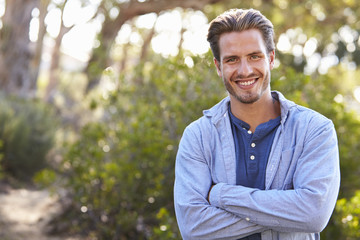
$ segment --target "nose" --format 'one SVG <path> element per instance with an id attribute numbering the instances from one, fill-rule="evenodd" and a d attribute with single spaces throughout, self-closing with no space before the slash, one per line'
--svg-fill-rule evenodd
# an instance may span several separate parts
<path id="1" fill-rule="evenodd" d="M 241 76 L 245 76 L 245 77 L 251 74 L 252 72 L 252 68 L 250 63 L 246 60 L 242 60 L 239 64 L 238 69 L 238 75 Z"/>

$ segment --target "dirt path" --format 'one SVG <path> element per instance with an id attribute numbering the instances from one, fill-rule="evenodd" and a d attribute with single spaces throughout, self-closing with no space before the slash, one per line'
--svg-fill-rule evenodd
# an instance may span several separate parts
<path id="1" fill-rule="evenodd" d="M 0 239 L 3 240 L 77 240 L 77 238 L 70 238 L 47 236 L 44 232 L 44 228 L 53 215 L 60 210 L 60 205 L 59 205 L 56 197 L 51 196 L 47 190 L 12 189 L 8 188 L 4 191 L 0 192 Z"/>

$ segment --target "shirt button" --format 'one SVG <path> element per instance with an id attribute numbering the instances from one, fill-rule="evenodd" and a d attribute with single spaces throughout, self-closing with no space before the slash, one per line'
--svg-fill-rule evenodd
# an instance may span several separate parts
<path id="1" fill-rule="evenodd" d="M 253 134 L 252 133 L 249 129 L 247 133 L 249 134 Z"/>
<path id="2" fill-rule="evenodd" d="M 251 147 L 253 148 L 257 145 L 255 143 L 251 143 Z"/>
<path id="3" fill-rule="evenodd" d="M 253 156 L 252 154 L 250 157 L 251 160 L 254 160 L 255 158 L 254 154 Z"/>
<path id="4" fill-rule="evenodd" d="M 250 218 L 246 217 L 245 219 L 246 221 L 250 221 Z"/>

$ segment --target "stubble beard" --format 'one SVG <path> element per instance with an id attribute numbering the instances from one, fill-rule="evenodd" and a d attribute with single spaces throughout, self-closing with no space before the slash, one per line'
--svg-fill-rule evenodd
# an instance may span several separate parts
<path id="1" fill-rule="evenodd" d="M 270 74 L 268 73 L 265 74 L 267 75 L 263 75 L 259 76 L 259 78 L 263 77 L 264 80 L 262 88 L 260 93 L 258 92 L 252 93 L 251 91 L 247 91 L 246 93 L 241 94 L 237 94 L 230 82 L 234 82 L 234 80 L 230 79 L 230 80 L 223 78 L 223 81 L 227 91 L 228 91 L 230 95 L 234 97 L 235 99 L 244 104 L 252 104 L 258 101 L 261 97 L 265 91 L 268 87 L 270 82 Z"/>

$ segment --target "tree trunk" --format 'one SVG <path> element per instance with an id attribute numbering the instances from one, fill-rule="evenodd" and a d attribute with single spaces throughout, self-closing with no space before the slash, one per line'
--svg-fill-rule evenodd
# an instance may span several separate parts
<path id="1" fill-rule="evenodd" d="M 0 34 L 0 40 L 1 44 L 0 53 L 0 88 L 8 94 L 11 94 L 26 98 L 35 96 L 36 90 L 36 80 L 31 78 L 30 63 L 33 55 L 30 47 L 29 30 L 31 18 L 32 18 L 31 13 L 34 8 L 38 6 L 38 0 L 7 0 L 5 13 L 3 17 L 3 27 Z"/>
<path id="2" fill-rule="evenodd" d="M 119 31 L 124 23 L 134 17 L 150 13 L 158 13 L 162 11 L 172 9 L 177 7 L 197 9 L 201 9 L 208 4 L 214 4 L 223 0 L 151 0 L 143 2 L 140 2 L 136 0 L 130 0 L 130 2 L 124 3 L 118 5 L 120 12 L 116 19 L 112 19 L 108 16 L 103 23 L 102 29 L 98 36 L 100 43 L 99 47 L 93 50 L 92 55 L 85 70 L 88 78 L 88 83 L 85 91 L 88 92 L 94 88 L 99 84 L 102 72 L 111 62 L 109 55 L 112 45 Z"/>
<path id="3" fill-rule="evenodd" d="M 61 68 L 60 70 L 61 52 L 61 46 L 63 37 L 74 27 L 67 27 L 64 25 L 63 16 L 65 7 L 68 1 L 69 0 L 65 0 L 60 6 L 59 4 L 59 8 L 61 11 L 61 15 L 60 17 L 61 21 L 60 28 L 58 35 L 55 40 L 55 45 L 54 45 L 52 50 L 50 67 L 49 72 L 49 80 L 45 93 L 45 101 L 51 103 L 53 102 L 57 86 L 59 82 Z M 49 1 L 47 0 L 41 0 L 44 1 Z"/>
<path id="4" fill-rule="evenodd" d="M 62 40 L 65 34 L 69 32 L 71 29 L 71 27 L 65 27 L 63 23 L 62 22 L 59 33 L 55 40 L 55 44 L 52 51 L 51 62 L 49 73 L 49 82 L 46 89 L 45 97 L 45 101 L 50 102 L 52 102 L 55 92 L 57 86 L 59 81 L 60 73 L 60 68 L 61 52 L 60 52 Z"/>
<path id="5" fill-rule="evenodd" d="M 34 55 L 34 56 L 31 62 L 31 69 L 32 73 L 31 75 L 32 81 L 36 82 L 38 78 L 42 56 L 44 43 L 44 38 L 46 34 L 45 18 L 47 14 L 47 9 L 50 2 L 50 0 L 40 0 L 39 7 L 39 27 L 38 38 L 36 44 Z"/>
<path id="6" fill-rule="evenodd" d="M 145 61 L 148 53 L 148 48 L 149 50 L 150 44 L 152 39 L 155 34 L 155 30 L 156 20 L 153 26 L 148 34 L 144 40 L 144 42 L 142 46 L 140 57 L 140 62 L 141 62 Z"/>
<path id="7" fill-rule="evenodd" d="M 85 70 L 86 74 L 88 78 L 88 81 L 86 89 L 86 93 L 87 93 L 94 88 L 99 84 L 102 72 L 106 67 L 110 65 L 111 61 L 109 54 L 113 43 L 121 27 L 125 23 L 125 19 L 121 20 L 117 26 L 114 22 L 111 22 L 110 18 L 106 18 L 106 20 L 104 21 L 102 29 L 98 37 L 100 42 L 99 48 L 94 49 L 91 57 Z"/>

